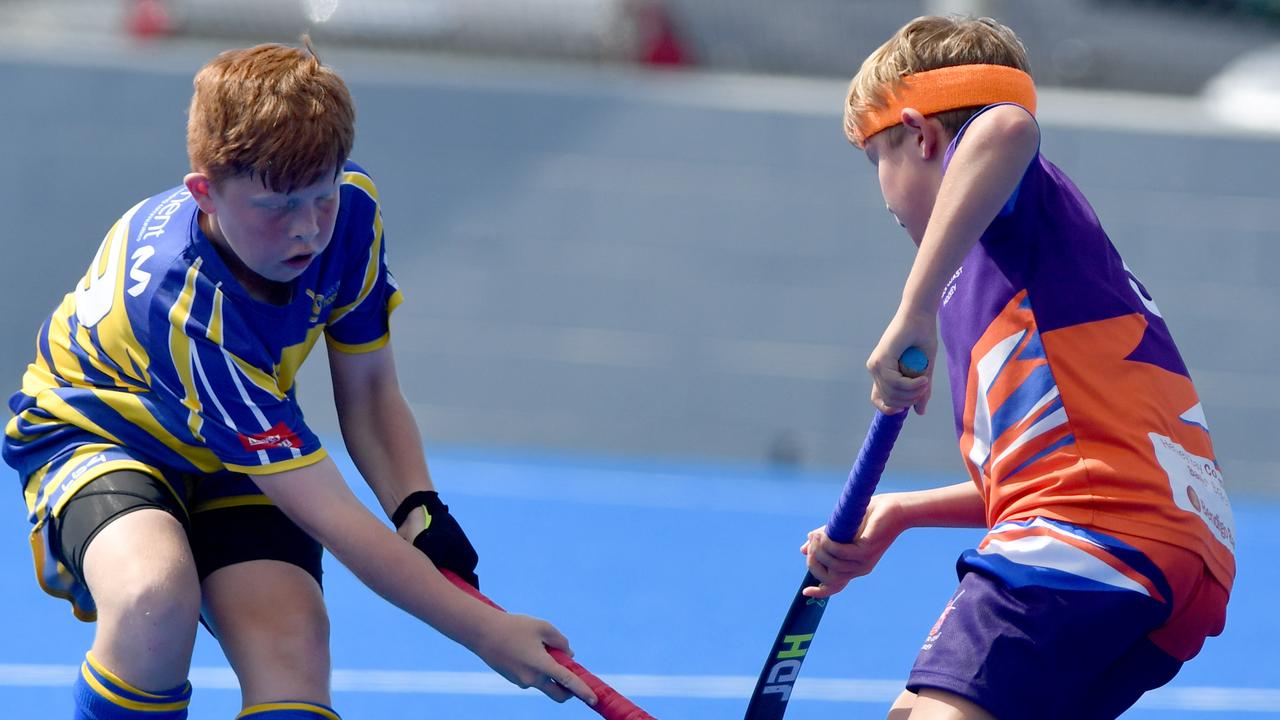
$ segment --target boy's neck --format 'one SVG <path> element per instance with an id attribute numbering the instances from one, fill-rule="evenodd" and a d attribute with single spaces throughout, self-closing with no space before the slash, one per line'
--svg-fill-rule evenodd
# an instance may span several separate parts
<path id="1" fill-rule="evenodd" d="M 228 267 L 236 281 L 246 290 L 253 299 L 272 305 L 286 305 L 292 300 L 292 284 L 273 281 L 258 274 L 244 264 L 226 242 L 225 238 L 211 216 L 202 211 L 198 211 L 198 222 L 201 230 L 209 239 L 223 261 Z"/>

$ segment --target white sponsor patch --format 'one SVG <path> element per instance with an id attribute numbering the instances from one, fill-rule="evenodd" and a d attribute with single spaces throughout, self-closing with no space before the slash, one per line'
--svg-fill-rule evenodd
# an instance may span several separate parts
<path id="1" fill-rule="evenodd" d="M 1214 537 L 1233 553 L 1235 549 L 1234 522 L 1231 508 L 1223 484 L 1221 473 L 1212 460 L 1191 453 L 1178 443 L 1167 437 L 1154 433 L 1149 433 L 1158 461 L 1168 475 L 1173 498 L 1178 507 L 1201 518 L 1211 531 Z"/>

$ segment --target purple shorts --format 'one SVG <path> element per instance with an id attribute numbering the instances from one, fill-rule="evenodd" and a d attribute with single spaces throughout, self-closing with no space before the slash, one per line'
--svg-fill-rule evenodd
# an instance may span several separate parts
<path id="1" fill-rule="evenodd" d="M 963 568 L 958 590 L 930 632 L 909 677 L 907 688 L 915 693 L 924 688 L 941 688 L 973 701 L 1002 720 L 1033 718 L 1037 720 L 1116 718 L 1148 690 L 1166 684 L 1183 664 L 1156 646 L 1147 636 L 1170 616 L 1168 605 L 1134 592 L 1091 589 L 1066 589 L 1031 585 L 1012 587 L 998 577 Z"/>

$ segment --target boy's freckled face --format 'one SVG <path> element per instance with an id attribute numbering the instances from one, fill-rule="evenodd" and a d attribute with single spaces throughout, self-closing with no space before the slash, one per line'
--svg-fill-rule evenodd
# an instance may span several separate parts
<path id="1" fill-rule="evenodd" d="M 318 254 L 326 248 L 332 237 L 338 211 L 340 185 L 337 179 L 326 179 L 288 193 L 275 192 L 255 178 L 233 177 L 210 187 L 210 196 L 216 208 L 212 216 L 222 240 L 245 266 L 266 279 L 278 282 L 288 282 L 302 274 Z"/>
<path id="2" fill-rule="evenodd" d="M 935 165 L 919 157 L 915 143 L 909 138 L 895 146 L 889 144 L 887 133 L 880 133 L 868 139 L 864 148 L 869 161 L 876 167 L 879 183 L 887 208 L 899 225 L 903 227 L 916 245 L 920 244 L 932 210 L 940 180 L 940 173 Z"/>

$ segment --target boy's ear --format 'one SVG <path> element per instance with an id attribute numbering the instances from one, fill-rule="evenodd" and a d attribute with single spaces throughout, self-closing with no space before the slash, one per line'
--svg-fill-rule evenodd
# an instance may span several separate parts
<path id="1" fill-rule="evenodd" d="M 211 181 L 205 174 L 197 172 L 191 172 L 184 177 L 184 184 L 201 210 L 208 214 L 214 213 L 215 205 L 211 196 Z"/>
<path id="2" fill-rule="evenodd" d="M 933 160 L 944 147 L 944 134 L 942 126 L 937 120 L 927 117 L 914 108 L 906 107 L 901 112 L 901 123 L 908 128 L 922 160 Z"/>

